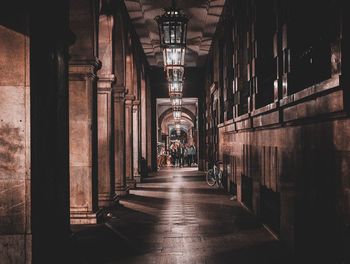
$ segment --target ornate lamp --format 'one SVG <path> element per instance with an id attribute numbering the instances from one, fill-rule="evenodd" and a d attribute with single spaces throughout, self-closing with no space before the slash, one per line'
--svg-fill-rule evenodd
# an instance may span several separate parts
<path id="1" fill-rule="evenodd" d="M 176 81 L 172 82 L 169 82 L 168 84 L 169 90 L 169 94 L 171 98 L 173 95 L 177 95 L 182 97 L 183 85 L 182 81 Z"/>
<path id="2" fill-rule="evenodd" d="M 164 65 L 165 67 L 178 66 L 184 66 L 185 48 L 180 48 L 165 48 L 163 51 L 163 55 Z"/>
<path id="3" fill-rule="evenodd" d="M 158 24 L 159 33 L 161 45 L 163 48 L 174 47 L 185 47 L 186 45 L 187 24 L 188 20 L 187 16 L 182 13 L 176 6 L 175 0 L 172 0 L 172 7 L 166 8 L 164 14 L 155 18 Z"/>
<path id="4" fill-rule="evenodd" d="M 176 7 L 175 0 L 172 0 L 172 7 L 165 9 L 164 14 L 155 18 L 158 24 L 159 34 L 160 40 L 160 44 L 163 49 L 164 63 L 164 67 L 173 66 L 184 66 L 184 59 L 186 43 L 187 29 L 188 18 Z"/>
<path id="5" fill-rule="evenodd" d="M 184 67 L 180 66 L 168 66 L 165 68 L 167 73 L 167 78 L 169 82 L 181 82 L 183 80 L 184 72 Z"/>
<path id="6" fill-rule="evenodd" d="M 182 96 L 179 94 L 174 94 L 176 95 L 172 95 L 170 98 L 172 105 L 173 109 L 176 109 L 181 108 L 182 104 Z"/>
<path id="7" fill-rule="evenodd" d="M 181 109 L 174 109 L 173 112 L 173 116 L 175 120 L 180 120 L 181 118 L 181 113 L 182 115 Z"/>

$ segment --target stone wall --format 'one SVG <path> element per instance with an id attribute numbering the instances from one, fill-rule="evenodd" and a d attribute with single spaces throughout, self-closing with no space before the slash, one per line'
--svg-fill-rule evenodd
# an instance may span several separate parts
<path id="1" fill-rule="evenodd" d="M 207 149 L 205 156 L 207 164 L 217 159 L 224 161 L 223 168 L 227 179 L 225 188 L 253 213 L 298 256 L 306 255 L 308 259 L 318 263 L 343 263 L 346 253 L 345 248 L 349 246 L 350 206 L 349 161 L 349 131 L 350 127 L 348 86 L 348 30 L 341 18 L 341 1 L 325 1 L 316 9 L 319 2 L 310 0 L 306 3 L 285 0 L 249 1 L 236 0 L 226 2 L 206 66 L 205 105 L 205 123 L 202 127 L 205 131 Z"/>
<path id="2" fill-rule="evenodd" d="M 324 111 L 328 105 L 334 110 L 327 113 L 333 117 L 320 117 L 309 120 L 299 120 L 295 123 L 279 122 L 271 127 L 261 127 L 255 121 L 255 117 L 244 121 L 250 125 L 250 129 L 238 130 L 241 122 L 220 126 L 219 131 L 219 156 L 224 162 L 224 170 L 227 177 L 227 189 L 237 195 L 238 200 L 255 214 L 282 240 L 294 251 L 298 254 L 306 253 L 328 257 L 342 254 L 342 246 L 343 236 L 350 223 L 350 183 L 349 179 L 350 169 L 350 120 L 341 111 L 343 103 L 341 91 L 335 91 L 317 99 L 296 104 L 289 112 L 288 108 L 264 114 L 260 118 L 272 123 L 273 116 L 277 114 L 277 120 L 287 120 L 292 115 L 298 116 L 304 112 L 300 109 L 308 109 L 309 105 L 319 101 L 323 106 Z M 327 252 L 326 256 L 317 252 Z M 312 109 L 318 108 L 314 104 Z"/>
<path id="3" fill-rule="evenodd" d="M 29 262 L 31 257 L 30 202 L 30 135 L 29 131 L 30 125 L 29 49 L 29 40 L 26 29 L 26 15 L 22 14 L 17 17 L 17 25 L 13 27 L 0 25 L 0 257 L 1 263 L 22 263 Z"/>

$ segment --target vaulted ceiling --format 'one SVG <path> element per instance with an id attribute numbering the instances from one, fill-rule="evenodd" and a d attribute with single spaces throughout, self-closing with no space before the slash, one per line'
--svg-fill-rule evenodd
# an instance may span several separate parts
<path id="1" fill-rule="evenodd" d="M 187 47 L 185 61 L 187 67 L 194 67 L 203 65 L 205 58 L 209 51 L 214 33 L 222 11 L 225 0 L 177 0 L 176 4 L 189 18 L 187 38 Z M 159 43 L 158 29 L 157 24 L 154 18 L 159 15 L 163 14 L 163 8 L 171 6 L 171 0 L 125 0 L 126 7 L 144 50 L 150 64 L 154 66 L 163 66 L 163 59 Z"/>

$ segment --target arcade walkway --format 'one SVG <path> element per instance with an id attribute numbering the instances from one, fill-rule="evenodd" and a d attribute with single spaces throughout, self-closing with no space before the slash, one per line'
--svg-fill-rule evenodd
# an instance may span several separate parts
<path id="1" fill-rule="evenodd" d="M 144 183 L 138 185 L 136 190 L 131 191 L 131 195 L 121 201 L 119 207 L 111 210 L 113 217 L 104 224 L 79 230 L 74 236 L 74 250 L 79 254 L 78 258 L 84 263 L 212 263 L 233 263 L 237 264 L 256 263 L 262 264 L 287 263 L 288 257 L 279 242 L 244 209 L 235 201 L 230 200 L 230 196 L 223 191 L 211 188 L 206 183 L 203 174 L 188 168 L 175 170 L 173 169 L 163 170 L 146 179 Z"/>

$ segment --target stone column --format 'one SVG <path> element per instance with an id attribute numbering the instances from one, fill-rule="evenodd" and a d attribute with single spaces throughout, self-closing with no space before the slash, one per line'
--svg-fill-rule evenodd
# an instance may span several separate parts
<path id="1" fill-rule="evenodd" d="M 140 101 L 134 100 L 136 101 L 133 101 L 133 148 L 133 175 L 135 182 L 139 182 L 141 181 L 140 170 L 140 143 L 141 143 L 140 139 L 139 112 Z"/>
<path id="2" fill-rule="evenodd" d="M 104 76 L 99 76 L 97 92 L 97 109 L 98 143 L 98 204 L 99 208 L 103 207 L 110 206 L 113 200 L 114 193 L 114 189 L 112 180 L 111 169 L 111 154 L 112 116 L 112 84 L 115 79 L 114 75 L 102 75 Z"/>
<path id="3" fill-rule="evenodd" d="M 96 216 L 98 196 L 97 187 L 97 97 L 97 70 L 100 69 L 101 64 L 98 58 L 98 19 L 97 0 L 75 0 L 70 2 L 70 27 L 75 36 L 75 42 L 70 48 L 69 77 L 69 126 L 70 132 L 69 137 L 70 141 L 70 200 L 71 224 L 85 224 L 96 223 Z"/>
<path id="4" fill-rule="evenodd" d="M 112 86 L 115 81 L 115 76 L 113 73 L 113 34 L 114 18 L 110 13 L 113 7 L 109 1 L 102 1 L 101 12 L 99 16 L 99 23 L 98 54 L 100 61 L 101 59 L 102 67 L 98 72 L 97 97 L 97 116 L 98 140 L 97 144 L 98 160 L 98 204 L 99 208 L 107 207 L 111 205 L 114 197 L 114 179 L 112 171 L 112 137 L 113 129 L 112 116 L 113 112 L 112 108 L 113 104 L 112 97 Z"/>
<path id="5" fill-rule="evenodd" d="M 118 199 L 118 197 L 127 195 L 129 191 L 128 187 L 126 183 L 125 164 L 125 102 L 125 87 L 114 87 L 113 92 L 114 114 L 114 165 L 115 187 L 115 198 Z"/>
<path id="6" fill-rule="evenodd" d="M 146 143 L 147 153 L 147 170 L 150 171 L 152 170 L 152 166 L 153 164 L 152 162 L 153 148 L 156 148 L 156 142 L 154 142 L 155 132 L 154 128 L 154 124 L 156 116 L 156 112 L 152 110 L 152 101 L 151 88 L 149 79 L 147 77 L 146 86 L 146 98 L 147 96 L 146 105 L 146 116 L 148 121 L 147 128 L 147 139 Z M 152 118 L 153 113 L 154 117 Z M 154 104 L 153 108 L 155 108 Z"/>
<path id="7" fill-rule="evenodd" d="M 146 83 L 144 77 L 145 76 L 142 76 L 141 83 L 141 93 L 140 104 L 141 110 L 140 108 L 141 114 L 141 140 L 141 156 L 145 159 L 147 159 L 147 128 L 148 130 L 147 121 L 147 105 L 146 107 L 147 98 Z"/>
<path id="8" fill-rule="evenodd" d="M 29 136 L 25 148 L 11 148 L 17 152 L 14 156 L 15 165 L 20 162 L 19 170 L 14 166 L 9 167 L 12 173 L 5 174 L 14 181 L 14 185 L 10 185 L 1 179 L 2 184 L 9 188 L 7 193 L 0 185 L 1 194 L 7 194 L 10 204 L 3 206 L 4 199 L 0 196 L 0 230 L 6 230 L 7 235 L 16 234 L 12 237 L 8 235 L 4 247 L 0 244 L 0 263 L 68 263 L 71 258 L 68 253 L 70 238 L 69 209 L 69 139 L 68 106 L 68 46 L 72 40 L 69 30 L 69 0 L 60 1 L 40 1 L 40 8 L 31 2 L 29 34 L 30 38 L 30 48 L 25 49 L 28 55 L 13 53 L 22 46 L 13 42 L 8 46 L 2 43 L 7 40 L 0 34 L 0 66 L 5 57 L 2 49 L 12 52 L 8 62 L 0 71 L 0 80 L 5 80 L 2 76 L 13 77 L 16 82 L 22 80 L 16 74 L 21 68 L 17 61 L 24 58 L 30 66 L 30 97 L 28 86 L 22 96 L 12 93 L 19 90 L 11 83 L 11 98 L 1 88 L 0 105 L 3 105 L 4 99 L 30 100 L 30 116 L 28 106 L 25 119 L 18 118 L 19 109 L 7 109 L 17 117 L 10 116 L 13 123 L 26 124 L 25 130 L 21 127 L 12 131 Z M 7 6 L 6 12 L 13 24 L 25 29 L 29 27 L 20 25 L 22 19 L 28 21 L 28 16 L 23 15 L 24 5 L 19 8 L 18 3 L 14 3 L 13 13 Z M 3 218 L 4 209 L 13 212 L 14 219 Z M 31 199 L 29 203 L 25 203 L 16 197 L 19 192 L 21 198 L 27 197 Z M 30 227 L 21 234 L 17 230 L 24 225 Z M 31 154 L 25 160 L 20 156 L 24 151 Z M 29 217 L 25 220 L 19 212 L 26 212 Z M 25 179 L 26 187 L 19 184 L 21 179 Z M 1 108 L 0 115 L 7 115 Z M 25 74 L 29 83 L 29 72 Z M 20 34 L 13 32 L 16 36 L 16 41 Z M 0 135 L 5 136 L 4 131 L 0 131 Z M 8 259 L 11 255 L 18 257 Z M 18 108 L 14 103 L 10 106 Z M 3 124 L 6 119 L 1 117 Z M 8 223 L 8 228 L 2 225 Z M 32 234 L 32 240 L 27 238 Z M 26 176 L 21 178 L 22 172 Z M 25 250 L 32 248 L 32 252 Z M 4 163 L 0 161 L 1 167 Z"/>
<path id="9" fill-rule="evenodd" d="M 95 119 L 96 81 L 97 77 L 95 73 L 99 66 L 97 62 L 95 63 L 87 62 L 83 64 L 81 60 L 79 65 L 73 61 L 69 66 L 69 123 L 70 131 L 69 135 L 70 153 L 70 189 L 71 197 L 70 201 L 71 215 L 71 224 L 91 224 L 96 223 L 97 197 L 96 178 L 96 174 L 94 170 L 95 163 L 93 155 L 97 152 L 94 142 L 96 120 Z"/>
<path id="10" fill-rule="evenodd" d="M 136 187 L 136 182 L 133 176 L 133 102 L 135 98 L 135 96 L 131 95 L 126 95 L 125 106 L 125 163 L 126 169 L 125 171 L 126 175 L 126 179 L 128 187 L 131 189 Z"/>

